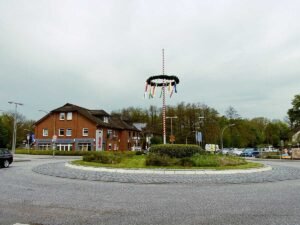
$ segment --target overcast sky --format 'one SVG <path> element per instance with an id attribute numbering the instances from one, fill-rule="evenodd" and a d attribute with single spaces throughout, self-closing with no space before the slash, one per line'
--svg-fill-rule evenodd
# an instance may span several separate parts
<path id="1" fill-rule="evenodd" d="M 151 104 L 161 107 L 161 99 L 157 96 L 153 99 L 143 99 L 145 80 L 150 76 L 162 73 L 161 51 L 165 48 L 165 73 L 178 76 L 180 80 L 178 87 L 178 93 L 167 99 L 167 104 L 174 105 L 183 101 L 189 103 L 202 103 L 214 108 L 222 115 L 232 105 L 243 118 L 250 118 L 262 116 L 271 119 L 281 119 L 285 117 L 294 95 L 300 93 L 300 1 L 274 0 L 225 1 L 211 0 L 156 0 L 118 0 L 77 1 L 51 0 L 0 0 L 0 110 L 13 110 L 14 106 L 6 102 L 13 101 L 25 103 L 17 110 L 29 119 L 38 119 L 44 115 L 39 109 L 50 111 L 68 102 L 92 109 L 103 109 L 109 112 L 130 106 L 148 108 Z"/>

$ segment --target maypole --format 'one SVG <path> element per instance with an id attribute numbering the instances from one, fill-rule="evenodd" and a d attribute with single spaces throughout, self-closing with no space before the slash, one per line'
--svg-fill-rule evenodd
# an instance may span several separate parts
<path id="1" fill-rule="evenodd" d="M 163 144 L 166 144 L 166 107 L 165 90 L 165 79 L 163 79 L 163 85 L 162 89 L 163 93 L 163 109 L 162 107 L 163 114 L 162 112 L 163 120 Z M 164 49 L 162 49 L 162 75 L 166 75 L 164 73 Z"/>
<path id="2" fill-rule="evenodd" d="M 173 92 L 177 93 L 177 84 L 179 84 L 179 80 L 177 76 L 173 75 L 165 75 L 165 68 L 164 49 L 162 49 L 162 75 L 157 75 L 149 77 L 146 81 L 146 86 L 144 95 L 145 99 L 148 94 L 149 98 L 154 98 L 157 87 L 161 87 L 161 92 L 159 96 L 163 98 L 162 102 L 163 106 L 162 105 L 163 135 L 163 143 L 166 144 L 166 88 L 168 85 L 168 91 L 170 95 L 170 99 L 172 97 L 173 93 Z"/>

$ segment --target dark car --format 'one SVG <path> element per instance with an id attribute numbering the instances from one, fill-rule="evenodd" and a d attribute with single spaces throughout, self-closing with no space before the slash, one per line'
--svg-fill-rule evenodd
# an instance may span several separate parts
<path id="1" fill-rule="evenodd" d="M 13 156 L 9 150 L 7 149 L 0 149 L 0 167 L 8 168 L 9 166 L 13 161 Z"/>
<path id="2" fill-rule="evenodd" d="M 253 148 L 246 148 L 241 154 L 240 156 L 245 157 L 256 157 L 260 154 L 258 150 Z"/>

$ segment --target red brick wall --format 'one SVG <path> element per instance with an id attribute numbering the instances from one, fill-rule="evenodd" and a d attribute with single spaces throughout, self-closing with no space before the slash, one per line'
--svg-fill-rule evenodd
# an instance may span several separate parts
<path id="1" fill-rule="evenodd" d="M 35 133 L 36 139 L 51 139 L 54 134 L 54 130 L 58 138 L 65 138 L 69 139 L 76 138 L 95 138 L 96 127 L 94 123 L 84 117 L 76 112 L 72 112 L 72 120 L 67 120 L 66 117 L 64 121 L 59 119 L 59 114 L 61 113 L 53 113 L 49 116 L 36 125 L 35 129 Z M 59 128 L 63 128 L 65 131 L 65 135 L 63 136 L 59 136 Z M 83 136 L 82 133 L 83 128 L 88 128 L 88 136 Z M 66 131 L 68 128 L 72 129 L 72 136 L 66 136 Z M 46 129 L 44 128 L 48 128 L 48 137 L 44 137 L 43 134 L 43 129 Z"/>
<path id="2" fill-rule="evenodd" d="M 129 137 L 128 132 L 127 130 L 124 130 L 120 132 L 120 150 L 131 150 L 129 149 L 128 148 L 128 141 Z"/>
<path id="3" fill-rule="evenodd" d="M 65 115 L 65 120 L 60 120 L 59 117 L 60 113 L 53 113 L 51 114 L 43 120 L 36 124 L 35 131 L 35 139 L 52 139 L 54 132 L 54 128 L 58 139 L 64 139 L 87 138 L 95 138 L 96 130 L 96 124 L 95 124 L 77 112 L 72 112 L 72 120 L 67 120 L 67 112 Z M 117 134 L 117 137 L 107 138 L 107 134 L 108 128 L 98 127 L 103 130 L 103 139 L 106 143 L 105 150 L 109 150 L 109 144 L 111 144 L 111 150 L 114 150 L 114 146 L 117 145 L 119 150 L 131 150 L 128 148 L 129 130 L 115 130 Z M 59 136 L 59 128 L 63 128 L 65 131 L 65 136 Z M 66 136 L 66 131 L 68 128 L 72 129 L 72 136 Z M 44 127 L 48 129 L 48 136 L 46 137 L 43 136 L 43 131 Z M 88 136 L 83 136 L 83 128 L 88 128 Z M 132 142 L 131 147 L 136 142 Z M 132 136 L 133 132 L 130 131 Z"/>

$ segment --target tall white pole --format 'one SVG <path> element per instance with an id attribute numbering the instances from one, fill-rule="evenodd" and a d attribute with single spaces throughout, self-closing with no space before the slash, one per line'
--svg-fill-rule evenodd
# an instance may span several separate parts
<path id="1" fill-rule="evenodd" d="M 12 151 L 14 153 L 15 153 L 16 143 L 16 136 L 17 130 L 16 132 L 17 124 L 17 104 L 15 104 L 15 107 L 14 120 L 13 136 Z"/>
<path id="2" fill-rule="evenodd" d="M 163 79 L 163 85 L 162 89 L 163 93 L 163 144 L 166 144 L 166 107 L 165 90 L 165 79 Z M 164 49 L 162 49 L 162 73 L 164 76 Z"/>

